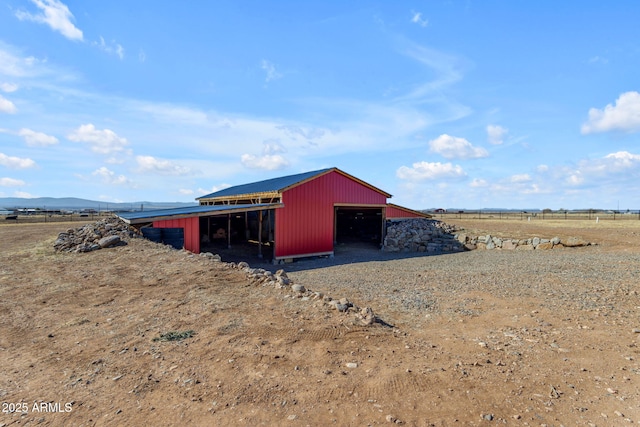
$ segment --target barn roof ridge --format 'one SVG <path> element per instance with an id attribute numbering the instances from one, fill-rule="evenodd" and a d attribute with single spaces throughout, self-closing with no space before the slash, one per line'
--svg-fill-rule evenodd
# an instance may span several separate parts
<path id="1" fill-rule="evenodd" d="M 390 194 L 359 179 L 335 167 L 323 169 L 280 177 L 244 184 L 234 186 L 196 198 L 196 200 L 245 195 L 253 195 L 271 193 L 280 193 L 297 186 L 317 178 L 322 175 L 335 171 L 340 174 L 380 193 L 391 198 Z"/>
<path id="2" fill-rule="evenodd" d="M 427 218 L 431 218 L 432 216 L 424 212 L 423 212 L 409 208 L 403 206 L 388 202 L 387 205 L 390 208 L 392 208 L 404 211 L 409 213 L 416 214 L 423 217 Z"/>

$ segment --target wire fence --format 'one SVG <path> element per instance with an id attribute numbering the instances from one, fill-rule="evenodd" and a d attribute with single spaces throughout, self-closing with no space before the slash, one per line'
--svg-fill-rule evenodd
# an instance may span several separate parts
<path id="1" fill-rule="evenodd" d="M 0 216 L 0 225 L 20 224 L 39 223 L 83 222 L 88 222 L 101 219 L 102 218 L 113 217 L 112 213 L 103 212 L 99 213 L 80 213 L 58 214 L 35 213 L 25 214 L 9 214 Z"/>
<path id="2" fill-rule="evenodd" d="M 486 211 L 480 210 L 474 211 L 463 211 L 427 212 L 437 219 L 476 219 L 538 221 L 547 220 L 581 220 L 614 221 L 640 220 L 640 210 L 628 211 L 621 212 L 613 211 L 585 210 L 587 211 L 536 211 L 532 212 L 526 211 Z"/>
<path id="3" fill-rule="evenodd" d="M 512 220 L 531 221 L 554 220 L 584 220 L 607 221 L 619 221 L 640 220 L 640 210 L 628 211 L 621 212 L 592 210 L 582 211 L 503 211 L 467 210 L 465 211 L 427 212 L 435 219 L 448 220 L 456 219 L 493 220 Z M 0 215 L 0 225 L 13 224 L 60 222 L 87 222 L 114 216 L 113 212 L 90 212 L 86 213 L 52 214 L 46 213 L 12 214 Z"/>

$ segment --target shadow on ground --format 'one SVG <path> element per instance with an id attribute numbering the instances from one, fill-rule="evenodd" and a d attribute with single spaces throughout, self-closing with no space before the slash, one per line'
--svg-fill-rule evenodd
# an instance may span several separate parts
<path id="1" fill-rule="evenodd" d="M 372 261 L 389 261 L 401 259 L 429 257 L 434 256 L 451 256 L 457 253 L 394 252 L 385 252 L 379 249 L 378 245 L 367 242 L 358 242 L 352 241 L 345 243 L 339 243 L 335 245 L 333 257 L 327 256 L 297 258 L 290 262 L 274 264 L 272 260 L 272 249 L 267 246 L 263 247 L 263 257 L 259 259 L 257 245 L 246 243 L 238 243 L 229 248 L 220 245 L 202 247 L 201 251 L 220 255 L 223 262 L 247 262 L 252 268 L 261 268 L 275 272 L 278 268 L 288 271 L 302 271 Z"/>

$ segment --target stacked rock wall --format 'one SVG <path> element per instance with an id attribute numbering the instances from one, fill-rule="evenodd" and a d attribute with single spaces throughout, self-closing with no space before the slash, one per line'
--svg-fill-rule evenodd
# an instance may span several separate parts
<path id="1" fill-rule="evenodd" d="M 384 241 L 383 250 L 387 252 L 415 252 L 442 253 L 459 252 L 465 250 L 485 249 L 522 250 L 542 250 L 557 249 L 567 247 L 576 247 L 592 245 L 593 244 L 580 238 L 572 237 L 562 240 L 558 237 L 548 238 L 535 237 L 524 239 L 509 238 L 487 235 L 473 236 L 454 226 L 437 220 L 421 218 L 387 221 L 387 233 Z"/>
<path id="2" fill-rule="evenodd" d="M 455 235 L 456 240 L 462 244 L 466 250 L 483 249 L 524 250 L 542 250 L 557 249 L 567 247 L 572 247 L 589 246 L 591 243 L 579 238 L 573 237 L 563 240 L 558 237 L 548 239 L 537 237 L 523 239 L 503 238 L 489 235 L 475 236 L 470 236 L 465 233 L 460 233 Z"/>
<path id="3" fill-rule="evenodd" d="M 465 249 L 462 244 L 454 237 L 455 227 L 437 220 L 422 218 L 414 218 L 402 220 L 387 221 L 387 231 L 383 246 L 383 250 L 387 252 L 419 252 L 436 253 L 459 252 Z"/>

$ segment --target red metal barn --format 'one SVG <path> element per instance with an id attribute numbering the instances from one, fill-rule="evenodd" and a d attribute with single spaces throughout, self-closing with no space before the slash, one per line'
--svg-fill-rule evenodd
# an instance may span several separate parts
<path id="1" fill-rule="evenodd" d="M 273 251 L 274 260 L 323 255 L 333 255 L 335 244 L 347 243 L 355 241 L 381 245 L 384 238 L 386 218 L 425 217 L 422 213 L 386 203 L 390 194 L 336 168 L 330 168 L 281 177 L 232 187 L 197 198 L 199 206 L 158 211 L 125 213 L 120 215 L 126 222 L 157 228 L 184 228 L 184 248 L 198 254 L 201 249 L 201 243 L 225 237 L 230 249 L 233 238 L 256 245 L 260 257 L 264 246 Z"/>
<path id="2" fill-rule="evenodd" d="M 350 227 L 339 222 L 338 217 L 353 221 L 359 216 L 365 221 L 365 216 L 377 215 L 377 236 L 382 238 L 386 200 L 391 195 L 336 168 L 331 168 L 294 175 L 233 187 L 198 198 L 201 205 L 213 204 L 232 205 L 236 203 L 279 203 L 282 207 L 273 210 L 274 218 L 274 259 L 280 259 L 333 254 L 335 241 L 338 236 L 338 227 Z M 375 227 L 369 220 L 367 224 L 369 228 Z"/>
<path id="3" fill-rule="evenodd" d="M 183 228 L 184 232 L 184 247 L 194 253 L 200 253 L 199 217 L 188 217 L 186 218 L 161 220 L 153 221 L 153 227 L 158 228 Z"/>
<path id="4" fill-rule="evenodd" d="M 390 220 L 395 219 L 423 218 L 432 218 L 432 216 L 423 212 L 417 211 L 397 205 L 389 203 L 386 208 L 386 219 Z"/>
<path id="5" fill-rule="evenodd" d="M 380 221 L 383 221 L 383 213 L 389 194 L 351 176 L 335 168 L 320 172 L 312 178 L 282 190 L 283 209 L 277 211 L 275 226 L 275 259 L 302 256 L 332 254 L 334 250 L 334 242 L 337 236 L 336 218 L 340 211 L 349 212 L 366 211 L 380 213 Z M 380 222 L 380 235 L 384 223 Z"/>

